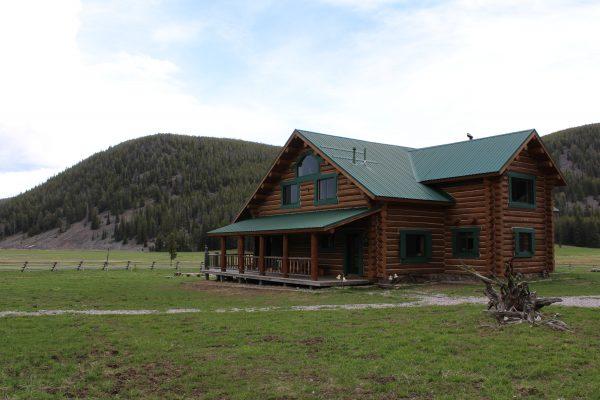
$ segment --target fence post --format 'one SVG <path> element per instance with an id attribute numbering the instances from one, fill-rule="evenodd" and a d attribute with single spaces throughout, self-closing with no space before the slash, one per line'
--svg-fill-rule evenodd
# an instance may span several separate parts
<path id="1" fill-rule="evenodd" d="M 77 267 L 77 271 L 79 271 L 83 269 L 83 261 L 80 261 L 79 265 Z"/>
<path id="2" fill-rule="evenodd" d="M 57 262 L 54 262 L 52 266 L 50 271 L 53 272 L 55 271 L 57 264 Z"/>
<path id="3" fill-rule="evenodd" d="M 132 262 L 128 261 L 127 260 L 126 270 L 129 270 L 130 268 L 130 263 Z"/>
<path id="4" fill-rule="evenodd" d="M 155 264 L 157 262 L 153 261 L 150 267 L 150 270 L 154 270 Z"/>
<path id="5" fill-rule="evenodd" d="M 21 269 L 21 272 L 25 272 L 23 271 L 27 268 L 28 264 L 28 261 L 25 261 Z"/>
<path id="6" fill-rule="evenodd" d="M 204 269 L 208 270 L 209 268 L 209 249 L 208 245 L 205 245 L 204 250 Z"/>
<path id="7" fill-rule="evenodd" d="M 178 261 L 177 261 L 175 266 L 175 270 L 178 271 L 179 271 L 179 266 L 180 262 Z"/>

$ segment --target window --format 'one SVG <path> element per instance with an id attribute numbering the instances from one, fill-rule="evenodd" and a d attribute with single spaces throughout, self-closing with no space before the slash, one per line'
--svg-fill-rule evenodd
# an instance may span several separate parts
<path id="1" fill-rule="evenodd" d="M 480 228 L 475 227 L 471 228 L 465 228 L 456 228 L 452 229 L 453 251 L 453 256 L 463 258 L 479 258 L 479 242 Z"/>
<path id="2" fill-rule="evenodd" d="M 315 197 L 315 204 L 324 204 L 337 203 L 337 176 L 332 176 L 328 177 L 324 177 L 317 180 L 315 186 L 317 191 Z"/>
<path id="3" fill-rule="evenodd" d="M 402 262 L 406 263 L 417 262 L 427 262 L 431 256 L 431 233 L 424 231 L 400 231 L 400 254 Z"/>
<path id="4" fill-rule="evenodd" d="M 311 154 L 308 154 L 302 159 L 298 165 L 297 170 L 297 176 L 300 177 L 315 174 L 319 172 L 320 163 L 318 158 Z"/>
<path id="5" fill-rule="evenodd" d="M 533 257 L 535 250 L 535 230 L 531 228 L 513 228 L 514 233 L 515 237 L 515 251 L 514 253 L 515 257 L 522 257 L 524 258 Z"/>
<path id="6" fill-rule="evenodd" d="M 299 186 L 296 182 L 291 184 L 282 184 L 282 206 L 287 206 L 291 207 L 299 205 Z"/>
<path id="7" fill-rule="evenodd" d="M 320 235 L 319 238 L 319 248 L 323 250 L 329 250 L 334 249 L 335 245 L 334 244 L 334 235 L 332 234 L 326 234 L 324 235 Z"/>
<path id="8" fill-rule="evenodd" d="M 509 204 L 511 207 L 528 208 L 535 208 L 535 177 L 531 175 L 513 173 L 509 173 Z"/>

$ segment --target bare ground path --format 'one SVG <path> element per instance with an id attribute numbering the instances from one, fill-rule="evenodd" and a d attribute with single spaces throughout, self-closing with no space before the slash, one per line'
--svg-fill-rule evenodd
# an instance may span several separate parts
<path id="1" fill-rule="evenodd" d="M 483 297 L 451 297 L 443 295 L 418 295 L 414 300 L 400 303 L 375 303 L 353 304 L 331 304 L 300 306 L 278 307 L 255 307 L 233 308 L 224 308 L 209 310 L 203 310 L 195 308 L 176 308 L 164 310 L 141 309 L 121 310 L 100 310 L 96 309 L 80 310 L 49 310 L 27 311 L 0 311 L 0 318 L 13 317 L 27 317 L 69 315 L 156 315 L 209 312 L 214 313 L 233 313 L 240 312 L 245 313 L 279 311 L 316 311 L 339 310 L 358 310 L 437 306 L 452 306 L 464 304 L 487 304 L 487 299 Z M 600 296 L 564 296 L 562 303 L 556 303 L 555 306 L 569 307 L 600 308 Z"/>

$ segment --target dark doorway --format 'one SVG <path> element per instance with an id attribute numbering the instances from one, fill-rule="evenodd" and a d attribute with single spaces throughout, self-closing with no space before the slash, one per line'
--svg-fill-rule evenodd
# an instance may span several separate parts
<path id="1" fill-rule="evenodd" d="M 363 272 L 363 242 L 361 233 L 348 233 L 345 237 L 345 274 L 350 275 L 358 275 L 362 276 Z"/>

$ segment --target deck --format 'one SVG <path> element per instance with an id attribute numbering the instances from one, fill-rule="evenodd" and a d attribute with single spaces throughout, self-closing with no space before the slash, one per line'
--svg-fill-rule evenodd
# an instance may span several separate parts
<path id="1" fill-rule="evenodd" d="M 289 275 L 287 278 L 279 274 L 274 274 L 266 273 L 263 275 L 257 272 L 249 271 L 242 273 L 236 270 L 230 269 L 222 271 L 218 268 L 211 268 L 202 271 L 203 273 L 216 276 L 220 280 L 234 280 L 234 281 L 263 284 L 263 283 L 282 284 L 285 286 L 291 286 L 317 288 L 323 288 L 343 286 L 362 286 L 372 284 L 368 279 L 347 277 L 345 283 L 335 277 L 329 276 L 323 276 L 316 280 L 312 280 L 309 276 L 299 275 Z"/>

